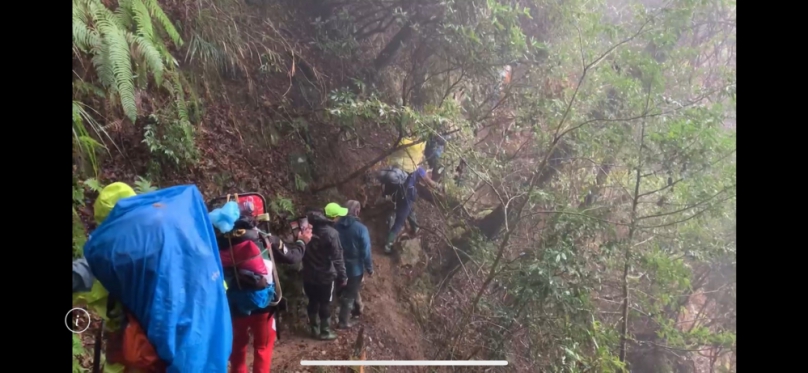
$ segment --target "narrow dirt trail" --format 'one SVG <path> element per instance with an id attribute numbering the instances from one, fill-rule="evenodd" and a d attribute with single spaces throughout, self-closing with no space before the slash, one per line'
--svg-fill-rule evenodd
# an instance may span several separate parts
<path id="1" fill-rule="evenodd" d="M 419 360 L 424 358 L 420 328 L 413 319 L 408 302 L 402 298 L 404 282 L 401 278 L 406 270 L 400 267 L 396 262 L 396 256 L 385 255 L 383 251 L 386 235 L 386 228 L 383 220 L 378 216 L 379 211 L 368 210 L 363 212 L 369 219 L 366 223 L 371 233 L 372 254 L 374 265 L 374 277 L 365 277 L 362 293 L 365 310 L 358 323 L 349 330 L 337 330 L 338 338 L 333 341 L 317 341 L 298 331 L 286 329 L 282 335 L 283 339 L 276 344 L 273 357 L 272 372 L 323 372 L 332 370 L 319 370 L 315 367 L 304 367 L 299 365 L 301 360 L 347 360 L 351 349 L 361 327 L 364 326 L 367 346 L 367 360 Z M 384 370 L 390 372 L 419 372 L 419 369 L 401 367 Z M 333 312 L 332 325 L 336 325 L 336 312 L 337 305 L 336 300 L 332 305 Z M 248 361 L 253 360 L 250 351 Z"/>

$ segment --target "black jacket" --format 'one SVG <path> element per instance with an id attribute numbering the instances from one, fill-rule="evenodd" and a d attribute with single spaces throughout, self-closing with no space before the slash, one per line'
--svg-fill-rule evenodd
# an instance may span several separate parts
<path id="1" fill-rule="evenodd" d="M 302 279 L 304 283 L 321 284 L 328 284 L 336 280 L 339 284 L 347 280 L 346 271 L 343 259 L 343 251 L 340 241 L 339 234 L 334 227 L 334 222 L 319 214 L 308 214 L 308 222 L 313 225 L 312 239 L 306 246 L 306 250 L 303 259 Z"/>

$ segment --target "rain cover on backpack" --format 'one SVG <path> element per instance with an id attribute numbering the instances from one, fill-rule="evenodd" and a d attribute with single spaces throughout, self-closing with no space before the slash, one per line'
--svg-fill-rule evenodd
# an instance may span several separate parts
<path id="1" fill-rule="evenodd" d="M 168 188 L 120 200 L 103 223 L 93 232 L 84 247 L 84 253 L 92 271 L 111 296 L 119 300 L 139 321 L 160 358 L 165 362 L 169 373 L 184 373 L 195 372 L 226 373 L 228 360 L 232 347 L 231 317 L 223 285 L 222 267 L 212 226 L 205 203 L 196 186 L 188 185 Z"/>

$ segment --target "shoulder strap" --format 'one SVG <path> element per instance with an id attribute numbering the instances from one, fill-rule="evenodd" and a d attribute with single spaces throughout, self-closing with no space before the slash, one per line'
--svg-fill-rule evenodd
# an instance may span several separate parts
<path id="1" fill-rule="evenodd" d="M 232 236 L 228 235 L 229 250 L 233 264 L 233 268 L 235 273 L 235 277 L 237 285 L 238 288 L 241 289 L 241 286 L 238 274 L 238 270 L 236 260 L 234 253 L 232 241 Z M 229 199 L 229 194 L 228 197 Z"/>
<path id="2" fill-rule="evenodd" d="M 271 302 L 269 306 L 272 307 L 277 306 L 281 302 L 282 298 L 282 290 L 278 274 L 278 267 L 274 259 L 274 256 L 271 244 L 269 240 L 269 234 L 263 234 L 263 232 L 259 232 L 262 236 L 264 242 L 269 254 L 270 259 L 273 265 L 272 271 L 276 289 L 276 294 L 277 296 L 275 301 Z M 283 241 L 280 241 L 280 244 L 283 245 Z"/>

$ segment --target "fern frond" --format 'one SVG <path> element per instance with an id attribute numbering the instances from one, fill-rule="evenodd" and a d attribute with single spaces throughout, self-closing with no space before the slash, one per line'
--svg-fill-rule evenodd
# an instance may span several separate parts
<path id="1" fill-rule="evenodd" d="M 88 26 L 89 20 L 87 13 L 87 8 L 74 0 L 72 12 L 72 24 L 73 40 L 74 46 L 83 52 L 88 53 L 92 47 L 100 46 L 101 42 L 101 38 L 97 31 Z"/>
<path id="2" fill-rule="evenodd" d="M 119 7 L 114 12 L 117 20 L 124 28 L 129 29 L 133 28 L 135 24 L 135 20 L 133 17 L 133 13 L 131 10 L 131 0 L 119 0 L 118 3 Z"/>
<path id="3" fill-rule="evenodd" d="M 95 30 L 90 29 L 87 24 L 80 19 L 73 17 L 72 32 L 74 46 L 84 53 L 89 53 L 92 47 L 96 47 L 100 45 L 101 38 L 100 37 Z"/>
<path id="4" fill-rule="evenodd" d="M 175 103 L 177 110 L 177 114 L 181 124 L 190 124 L 190 123 L 187 105 L 185 98 L 184 88 L 180 79 L 179 73 L 173 71 L 167 74 L 167 78 L 163 86 L 174 98 Z"/>
<path id="5" fill-rule="evenodd" d="M 178 67 L 179 65 L 176 59 L 171 54 L 168 50 L 165 44 L 161 42 L 156 42 L 152 44 L 156 47 L 156 48 L 162 57 L 163 57 L 164 63 L 170 67 Z"/>
<path id="6" fill-rule="evenodd" d="M 91 14 L 94 21 L 97 22 L 100 20 L 104 20 L 120 28 L 125 28 L 125 25 L 117 15 L 98 0 L 87 0 L 87 5 L 89 14 Z"/>
<path id="7" fill-rule="evenodd" d="M 129 0 L 131 3 L 131 11 L 136 25 L 138 36 L 152 42 L 159 42 L 154 37 L 153 27 L 149 13 L 149 11 L 145 4 L 140 0 Z"/>
<path id="8" fill-rule="evenodd" d="M 142 0 L 151 13 L 152 17 L 156 18 L 159 23 L 175 45 L 179 47 L 183 45 L 183 42 L 179 34 L 173 24 L 167 16 L 159 5 L 156 0 Z"/>
<path id="9" fill-rule="evenodd" d="M 181 124 L 186 124 L 190 125 L 188 110 L 183 87 L 180 80 L 176 74 L 171 79 L 177 93 L 176 95 L 177 99 L 176 98 L 177 113 L 180 120 Z"/>
<path id="10" fill-rule="evenodd" d="M 143 37 L 128 33 L 127 34 L 127 39 L 131 45 L 135 46 L 135 51 L 143 60 L 148 68 L 154 75 L 155 82 L 161 86 L 162 82 L 164 70 L 164 65 L 159 51 L 151 41 Z"/>
<path id="11" fill-rule="evenodd" d="M 98 0 L 84 0 L 88 13 L 95 22 L 95 29 L 99 36 L 100 42 L 96 45 L 91 46 L 92 63 L 96 70 L 100 83 L 113 94 L 117 91 L 115 80 L 115 76 L 112 63 L 110 62 L 104 35 L 108 29 L 117 29 L 117 23 L 112 21 L 116 16 L 111 12 Z"/>
<path id="12" fill-rule="evenodd" d="M 114 94 L 116 91 L 115 80 L 112 65 L 109 60 L 105 45 L 104 45 L 102 41 L 102 45 L 99 45 L 92 48 L 91 52 L 93 56 L 91 60 L 98 76 L 98 79 L 103 86 L 108 89 Z"/>
<path id="13" fill-rule="evenodd" d="M 134 122 L 137 116 L 137 108 L 135 103 L 132 65 L 129 47 L 123 30 L 110 22 L 109 17 L 97 20 L 97 25 L 103 36 L 104 34 L 104 47 L 103 54 L 107 56 L 106 64 L 111 67 L 114 78 L 114 84 L 120 99 L 123 110 L 127 117 Z"/>

